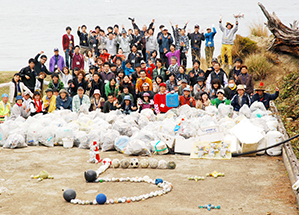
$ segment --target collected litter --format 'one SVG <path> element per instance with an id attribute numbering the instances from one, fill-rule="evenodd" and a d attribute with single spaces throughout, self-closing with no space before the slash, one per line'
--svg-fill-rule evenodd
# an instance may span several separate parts
<path id="1" fill-rule="evenodd" d="M 221 206 L 220 205 L 216 206 L 209 204 L 207 204 L 203 206 L 199 205 L 198 208 L 203 209 L 207 209 L 209 211 L 212 209 L 221 209 Z"/>
<path id="2" fill-rule="evenodd" d="M 33 175 L 31 175 L 31 179 L 38 179 L 38 181 L 41 181 L 45 179 L 54 179 L 54 177 L 49 174 L 46 170 L 42 170 L 39 174 L 35 176 Z"/>

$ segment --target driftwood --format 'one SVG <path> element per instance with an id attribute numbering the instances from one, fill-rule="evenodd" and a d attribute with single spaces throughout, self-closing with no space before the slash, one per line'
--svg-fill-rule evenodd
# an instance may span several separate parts
<path id="1" fill-rule="evenodd" d="M 271 14 L 267 11 L 265 7 L 260 3 L 258 3 L 259 6 L 268 20 L 268 22 L 264 24 L 267 26 L 274 36 L 274 38 L 270 46 L 269 45 L 269 50 L 272 50 L 278 52 L 283 52 L 291 54 L 298 57 L 299 55 L 299 36 L 298 21 L 294 21 L 293 24 L 290 24 L 291 27 L 288 27 L 281 22 L 274 12 Z"/>

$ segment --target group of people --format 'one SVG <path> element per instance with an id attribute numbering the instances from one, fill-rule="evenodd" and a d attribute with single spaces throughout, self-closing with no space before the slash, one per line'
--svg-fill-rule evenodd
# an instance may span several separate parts
<path id="1" fill-rule="evenodd" d="M 86 25 L 78 27 L 77 34 L 80 41 L 79 45 L 74 45 L 74 37 L 71 33 L 71 27 L 66 28 L 67 33 L 62 38 L 63 48 L 65 58 L 59 54 L 59 49 L 55 48 L 49 63 L 49 71 L 46 65 L 47 57 L 42 50 L 33 58 L 29 59 L 28 66 L 20 70 L 9 83 L 0 84 L 0 87 L 9 87 L 9 94 L 3 94 L 0 104 L 0 122 L 5 121 L 9 116 L 12 120 L 20 116 L 25 118 L 40 113 L 46 114 L 61 109 L 68 109 L 78 113 L 82 108 L 92 111 L 99 109 L 105 113 L 119 109 L 125 114 L 149 108 L 153 110 L 156 114 L 165 113 L 172 108 L 167 106 L 167 93 L 178 94 L 179 105 L 187 105 L 205 110 L 206 106 L 213 105 L 217 106 L 222 103 L 233 106 L 236 112 L 245 104 L 249 106 L 255 101 L 263 102 L 268 110 L 269 101 L 277 98 L 279 94 L 277 87 L 275 94 L 264 93 L 265 89 L 262 82 L 254 91 L 252 76 L 248 73 L 248 69 L 241 59 L 236 59 L 233 67 L 227 75 L 216 58 L 213 59 L 215 28 L 207 28 L 205 35 L 203 30 L 199 32 L 200 26 L 195 24 L 195 32 L 186 34 L 185 30 L 188 23 L 182 28 L 174 27 L 171 22 L 173 37 L 163 25 L 159 26 L 160 32 L 154 37 L 154 21 L 153 19 L 148 28 L 145 24 L 140 30 L 134 19 L 130 18 L 134 30 L 128 28 L 128 34 L 123 25 L 120 33 L 118 25 L 108 27 L 106 32 L 98 26 L 87 34 Z M 234 35 L 237 30 L 238 22 L 234 25 L 227 21 L 225 29 L 220 18 L 220 28 L 223 33 L 222 42 L 222 64 L 225 65 L 225 51 L 227 52 L 228 62 L 231 66 L 231 47 L 233 43 Z M 200 67 L 200 57 L 201 43 L 206 40 L 205 52 L 209 67 L 205 73 Z M 193 67 L 190 71 L 186 72 L 186 56 L 191 46 Z M 50 81 L 44 80 L 48 75 L 52 77 Z"/>

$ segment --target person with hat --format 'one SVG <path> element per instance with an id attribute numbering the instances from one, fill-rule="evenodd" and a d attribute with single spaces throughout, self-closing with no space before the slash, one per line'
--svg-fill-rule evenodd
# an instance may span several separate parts
<path id="1" fill-rule="evenodd" d="M 164 83 L 167 79 L 166 75 L 167 69 L 164 67 L 163 62 L 161 58 L 157 58 L 155 64 L 156 64 L 156 68 L 153 71 L 153 76 L 152 80 L 156 80 L 156 78 L 159 74 L 163 79 L 163 81 Z"/>
<path id="2" fill-rule="evenodd" d="M 254 103 L 255 101 L 260 102 L 262 102 L 267 110 L 269 109 L 269 103 L 271 100 L 275 100 L 279 95 L 279 89 L 277 86 L 275 89 L 275 93 L 273 94 L 265 93 L 265 88 L 263 82 L 260 82 L 259 86 L 255 89 L 256 92 L 252 97 L 251 103 Z"/>
<path id="3" fill-rule="evenodd" d="M 141 77 L 137 79 L 136 84 L 136 91 L 137 95 L 138 93 L 143 91 L 143 84 L 146 83 L 149 85 L 149 90 L 152 91 L 153 87 L 152 80 L 146 76 L 146 72 L 143 70 L 141 70 L 139 74 L 140 76 Z"/>
<path id="4" fill-rule="evenodd" d="M 185 89 L 188 85 L 188 81 L 186 79 L 182 79 L 180 82 L 180 84 L 178 88 L 178 93 L 179 97 L 181 95 L 183 95 L 183 89 Z"/>
<path id="5" fill-rule="evenodd" d="M 84 70 L 84 57 L 80 52 L 80 48 L 77 44 L 74 49 L 74 53 L 73 53 L 70 55 L 72 60 L 72 70 L 75 70 L 75 66 L 76 67 L 80 70 Z"/>
<path id="6" fill-rule="evenodd" d="M 19 75 L 21 78 L 21 80 L 28 89 L 33 93 L 35 88 L 36 81 L 34 68 L 35 64 L 35 61 L 32 57 L 28 62 L 29 65 L 28 66 L 21 69 L 19 73 Z"/>
<path id="7" fill-rule="evenodd" d="M 123 52 L 123 55 L 124 53 L 126 59 L 127 59 L 130 52 L 130 46 L 132 39 L 132 35 L 127 35 L 127 33 L 124 27 L 124 25 L 122 25 L 122 29 L 121 34 L 123 36 L 117 35 L 117 37 L 116 38 L 119 45 L 119 48 L 122 48 Z"/>
<path id="8" fill-rule="evenodd" d="M 53 90 L 50 88 L 49 87 L 46 91 L 45 90 L 46 94 L 42 99 L 44 108 L 44 112 L 47 113 L 51 113 L 55 111 L 56 109 L 56 96 L 53 95 Z"/>
<path id="9" fill-rule="evenodd" d="M 171 35 L 168 31 L 168 29 L 164 28 L 162 32 L 162 34 L 160 34 L 157 40 L 159 45 L 160 58 L 163 60 L 163 65 L 167 68 L 169 67 L 169 63 L 168 58 L 167 59 L 166 53 L 170 51 L 170 46 L 173 42 L 173 37 Z"/>
<path id="10" fill-rule="evenodd" d="M 238 30 L 238 20 L 236 20 L 236 25 L 234 26 L 231 22 L 227 22 L 225 27 L 222 26 L 222 16 L 220 16 L 219 27 L 222 32 L 223 32 L 222 39 L 221 56 L 222 60 L 222 64 L 225 65 L 225 53 L 227 52 L 228 61 L 229 67 L 229 69 L 231 69 L 232 63 L 232 53 L 231 55 L 233 43 L 235 34 Z"/>
<path id="11" fill-rule="evenodd" d="M 205 77 L 205 73 L 204 72 L 200 67 L 200 61 L 196 59 L 196 60 L 193 61 L 193 68 L 188 74 L 188 78 L 190 83 L 193 88 L 194 86 L 197 82 L 197 78 L 200 77 Z"/>
<path id="12" fill-rule="evenodd" d="M 205 92 L 206 88 L 205 83 L 204 85 L 205 78 L 203 76 L 199 76 L 197 79 L 197 83 L 195 84 L 193 88 L 194 94 L 194 95 L 199 94 L 203 92 Z"/>
<path id="13" fill-rule="evenodd" d="M 203 29 L 199 34 L 199 29 L 200 27 L 197 23 L 194 28 L 195 30 L 193 34 L 189 28 L 188 32 L 188 37 L 191 41 L 192 60 L 193 63 L 196 60 L 200 60 L 201 58 L 201 44 L 205 39 L 204 33 Z"/>
<path id="14" fill-rule="evenodd" d="M 246 65 L 242 65 L 241 68 L 241 73 L 238 77 L 237 83 L 243 85 L 245 89 L 245 91 L 248 95 L 252 96 L 254 92 L 254 86 L 253 79 L 251 74 L 248 74 L 248 69 Z"/>
<path id="15" fill-rule="evenodd" d="M 199 98 L 198 99 L 196 95 L 195 98 L 197 98 L 196 101 L 196 108 L 199 109 L 205 110 L 205 108 L 211 105 L 211 100 L 210 102 L 209 96 L 207 92 L 201 92 L 203 93 L 199 94 Z"/>
<path id="16" fill-rule="evenodd" d="M 239 111 L 240 109 L 243 105 L 247 105 L 249 108 L 251 104 L 251 100 L 248 94 L 246 92 L 245 94 L 245 89 L 243 85 L 238 85 L 237 88 L 237 94 L 233 96 L 232 100 L 231 101 L 231 106 L 233 106 L 234 111 Z"/>
<path id="17" fill-rule="evenodd" d="M 98 52 L 98 47 L 99 43 L 96 33 L 96 31 L 91 31 L 91 34 L 88 39 L 89 50 L 92 50 L 93 54 L 94 52 L 96 56 L 97 55 L 99 51 Z"/>
<path id="18" fill-rule="evenodd" d="M 88 96 L 84 94 L 84 90 L 82 86 L 78 87 L 77 91 L 77 95 L 74 96 L 72 102 L 72 111 L 78 113 L 81 107 L 81 106 L 85 106 L 86 109 L 89 110 L 91 104 L 90 100 Z"/>
<path id="19" fill-rule="evenodd" d="M 71 68 L 72 62 L 71 63 L 72 59 L 70 57 L 70 52 L 71 54 L 73 53 L 74 45 L 74 38 L 72 34 L 71 33 L 72 28 L 68 26 L 67 28 L 66 26 L 66 34 L 63 35 L 62 40 L 63 50 L 65 54 L 66 67 Z"/>
<path id="20" fill-rule="evenodd" d="M 212 26 L 212 29 L 209 26 L 207 29 L 207 33 L 205 33 L 205 41 L 206 39 L 205 47 L 205 51 L 207 66 L 210 67 L 210 63 L 213 57 L 214 49 L 214 37 L 216 33 L 217 33 L 215 28 L 213 24 Z M 213 32 L 212 30 L 213 29 Z"/>
<path id="21" fill-rule="evenodd" d="M 90 111 L 94 111 L 98 109 L 102 110 L 105 102 L 105 99 L 102 97 L 101 96 L 100 90 L 99 89 L 95 89 L 93 95 L 92 99 L 91 97 L 91 102 Z"/>
<path id="22" fill-rule="evenodd" d="M 87 28 L 86 25 L 81 25 L 83 26 L 79 26 L 77 30 L 77 34 L 79 38 L 80 42 L 80 54 L 82 55 L 86 53 L 84 52 L 87 52 L 89 48 L 88 39 L 88 33 L 86 31 Z M 80 27 L 82 31 L 81 33 L 80 31 Z"/>
<path id="23" fill-rule="evenodd" d="M 211 67 L 208 67 L 208 68 L 205 73 L 205 80 L 207 80 L 207 78 L 212 71 L 214 71 L 214 64 L 219 62 L 218 61 L 218 60 L 215 56 L 213 59 L 212 57 L 211 63 Z M 221 67 L 220 70 L 223 70 Z"/>
<path id="24" fill-rule="evenodd" d="M 52 79 L 49 84 L 48 87 L 49 88 L 53 90 L 53 89 L 57 89 L 59 91 L 62 89 L 64 89 L 64 83 L 59 79 L 59 75 L 57 73 L 53 73 L 51 76 Z"/>
<path id="25" fill-rule="evenodd" d="M 236 60 L 235 58 L 234 64 L 235 62 L 235 66 L 230 70 L 228 77 L 229 75 L 229 79 L 232 78 L 234 78 L 236 82 L 237 80 L 238 82 L 238 76 L 240 75 L 241 71 L 241 67 L 243 62 L 242 59 L 238 58 Z"/>
<path id="26" fill-rule="evenodd" d="M 165 113 L 172 108 L 167 107 L 166 104 L 166 95 L 168 94 L 167 87 L 165 83 L 161 83 L 159 86 L 159 90 L 160 90 L 154 97 L 154 106 L 156 114 Z"/>
<path id="27" fill-rule="evenodd" d="M 141 64 L 140 63 L 143 58 L 143 56 L 141 52 L 137 50 L 139 49 L 136 47 L 139 47 L 135 44 L 133 44 L 131 48 L 131 51 L 129 55 L 128 56 L 127 60 L 129 60 L 133 68 L 135 68 L 137 64 Z"/>
<path id="28" fill-rule="evenodd" d="M 221 70 L 220 64 L 216 62 L 214 65 L 214 69 L 209 75 L 206 81 L 206 86 L 207 90 L 210 90 L 211 88 L 212 81 L 215 79 L 219 79 L 221 84 L 223 88 L 227 86 L 228 84 L 228 80 L 226 72 L 223 70 Z"/>
<path id="29" fill-rule="evenodd" d="M 153 91 L 149 89 L 149 84 L 147 83 L 143 83 L 142 87 L 142 91 L 139 92 L 137 96 L 137 98 L 143 99 L 141 98 L 143 98 L 143 94 L 146 93 L 150 94 L 149 95 L 149 99 L 153 99 L 154 97 L 154 93 Z"/>
<path id="30" fill-rule="evenodd" d="M 0 123 L 4 123 L 8 118 L 10 116 L 11 106 L 10 101 L 9 103 L 9 98 L 8 94 L 4 93 L 3 95 L 2 93 L 1 99 L 2 99 L 0 103 Z"/>
<path id="31" fill-rule="evenodd" d="M 35 64 L 34 68 L 35 76 L 38 76 L 40 72 L 44 72 L 48 75 L 51 75 L 52 73 L 48 71 L 48 70 L 45 64 L 47 60 L 47 56 L 43 54 L 45 52 L 43 51 L 42 51 L 36 55 L 34 59 L 35 60 Z M 40 57 L 40 62 L 39 60 Z"/>
<path id="32" fill-rule="evenodd" d="M 20 81 L 20 75 L 19 73 L 15 73 L 12 79 L 9 83 L 4 83 L 0 84 L 0 88 L 7 87 L 9 87 L 9 101 L 12 105 L 13 103 L 15 98 L 19 95 L 23 95 L 25 91 L 30 92 L 31 97 L 33 94 L 24 84 L 24 83 Z"/>
<path id="33" fill-rule="evenodd" d="M 31 110 L 29 109 L 26 110 L 22 103 L 23 103 L 23 99 L 20 95 L 16 97 L 16 102 L 12 108 L 11 110 L 11 114 L 10 119 L 13 120 L 14 120 L 20 116 L 24 118 L 26 118 L 28 113 Z"/>
<path id="34" fill-rule="evenodd" d="M 226 98 L 224 95 L 225 93 L 223 89 L 219 89 L 216 94 L 217 96 L 217 98 L 216 98 L 212 100 L 211 99 L 211 104 L 217 107 L 218 109 L 218 106 L 222 103 L 226 105 L 230 105 L 231 103 L 231 101 L 227 99 Z"/>
<path id="35" fill-rule="evenodd" d="M 59 54 L 59 50 L 60 49 L 56 48 L 54 50 L 54 55 L 50 58 L 49 67 L 49 72 L 51 73 L 58 72 L 62 71 L 63 67 L 65 67 L 65 65 L 64 58 L 60 55 Z"/>
<path id="36" fill-rule="evenodd" d="M 233 97 L 237 92 L 237 86 L 235 80 L 235 78 L 233 77 L 231 78 L 230 78 L 228 82 L 228 86 L 224 88 L 225 96 L 226 98 L 231 100 Z"/>
<path id="37" fill-rule="evenodd" d="M 186 105 L 189 105 L 191 107 L 195 107 L 196 105 L 195 100 L 194 98 L 190 96 L 190 89 L 191 88 L 187 87 L 183 89 L 183 95 L 179 96 L 179 104 L 180 106 L 188 104 Z"/>
<path id="38" fill-rule="evenodd" d="M 33 116 L 40 113 L 45 114 L 44 109 L 43 101 L 41 99 L 41 95 L 39 91 L 35 91 L 34 93 L 32 102 L 30 104 L 30 116 Z"/>
<path id="39" fill-rule="evenodd" d="M 116 106 L 118 107 L 116 108 L 118 108 L 122 109 L 122 113 L 128 115 L 132 112 L 137 110 L 137 108 L 134 104 L 129 95 L 126 95 L 123 100 L 121 104 Z"/>
<path id="40" fill-rule="evenodd" d="M 67 109 L 72 110 L 72 99 L 69 95 L 67 91 L 65 89 L 61 89 L 59 92 L 59 94 L 56 98 L 56 109 L 59 110 Z"/>
<path id="41" fill-rule="evenodd" d="M 149 93 L 148 92 L 144 92 L 142 95 L 142 97 L 139 101 L 138 103 L 139 107 L 139 114 L 142 110 L 146 109 L 149 109 L 154 110 L 154 103 L 153 99 L 150 99 L 151 97 Z"/>

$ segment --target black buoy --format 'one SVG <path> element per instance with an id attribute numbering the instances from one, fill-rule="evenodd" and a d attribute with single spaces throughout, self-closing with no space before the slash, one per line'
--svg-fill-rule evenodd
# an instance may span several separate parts
<path id="1" fill-rule="evenodd" d="M 84 174 L 85 178 L 87 182 L 95 182 L 96 178 L 97 180 L 97 175 L 96 171 L 92 170 L 87 170 Z"/>
<path id="2" fill-rule="evenodd" d="M 71 189 L 68 189 L 64 191 L 63 195 L 64 199 L 68 202 L 72 201 L 71 200 L 76 198 L 76 194 L 75 190 Z"/>

